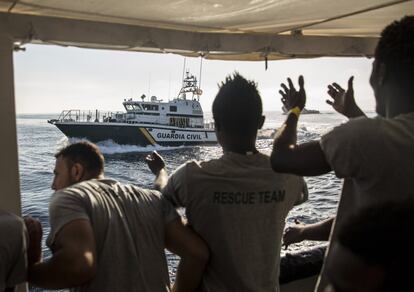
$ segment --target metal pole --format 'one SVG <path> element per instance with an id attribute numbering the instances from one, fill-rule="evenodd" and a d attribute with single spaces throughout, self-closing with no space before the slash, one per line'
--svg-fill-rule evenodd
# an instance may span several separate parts
<path id="1" fill-rule="evenodd" d="M 2 188 L 0 198 L 0 208 L 14 213 L 20 216 L 21 212 L 20 188 L 18 162 L 18 150 L 16 128 L 16 121 L 14 91 L 13 53 L 13 40 L 4 33 L 0 33 L 0 138 L 0 177 Z"/>
<path id="2" fill-rule="evenodd" d="M 0 138 L 0 183 L 2 187 L 0 194 L 0 208 L 21 216 L 21 208 L 20 187 L 18 163 L 18 151 L 16 125 L 15 103 L 14 92 L 13 52 L 13 39 L 0 30 Z M 23 283 L 16 286 L 14 291 L 21 292 L 28 292 L 27 283 Z"/>
<path id="3" fill-rule="evenodd" d="M 185 69 L 186 65 L 186 57 L 184 57 L 183 71 L 182 76 L 182 86 L 184 83 L 184 78 L 186 67 Z"/>
<path id="4" fill-rule="evenodd" d="M 202 71 L 202 67 L 203 57 L 201 54 L 200 59 L 201 57 L 200 61 L 200 65 L 199 80 L 199 86 L 198 86 L 201 90 L 201 83 Z"/>
<path id="5" fill-rule="evenodd" d="M 181 78 L 182 84 L 180 90 L 177 97 L 178 99 L 180 96 L 181 91 L 184 86 L 184 79 L 186 67 L 186 57 L 184 57 L 183 71 L 182 76 L 182 80 Z"/>

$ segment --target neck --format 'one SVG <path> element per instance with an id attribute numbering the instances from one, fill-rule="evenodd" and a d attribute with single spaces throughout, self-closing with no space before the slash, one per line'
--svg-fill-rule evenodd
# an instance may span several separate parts
<path id="1" fill-rule="evenodd" d="M 226 152 L 231 152 L 244 155 L 249 154 L 253 154 L 258 153 L 258 150 L 255 148 L 244 149 L 240 148 L 227 148 L 223 147 L 223 151 Z"/>
<path id="2" fill-rule="evenodd" d="M 386 118 L 393 118 L 401 114 L 405 114 L 409 113 L 414 112 L 414 103 L 410 98 L 411 96 L 397 86 L 393 86 L 395 87 L 389 88 L 385 91 L 386 105 L 386 110 L 385 112 Z"/>
<path id="3" fill-rule="evenodd" d="M 95 175 L 91 175 L 87 174 L 80 179 L 80 181 L 82 181 L 94 179 L 104 179 L 104 174 L 102 173 L 103 174 Z"/>
<path id="4" fill-rule="evenodd" d="M 244 136 L 240 134 L 237 134 L 220 131 L 216 131 L 218 141 L 222 147 L 224 152 L 232 152 L 241 154 L 245 154 L 249 152 L 257 153 L 256 144 L 256 139 L 257 133 L 248 133 Z"/>
<path id="5" fill-rule="evenodd" d="M 387 107 L 386 112 L 386 118 L 393 118 L 397 116 L 402 114 L 406 114 L 414 112 L 414 106 L 410 105 L 396 104 L 395 105 L 391 105 Z"/>
<path id="6" fill-rule="evenodd" d="M 226 143 L 222 143 L 222 147 L 225 152 L 232 152 L 240 154 L 245 154 L 249 152 L 256 153 L 258 152 L 255 145 L 256 139 L 251 140 L 247 141 L 235 140 L 227 141 Z"/>

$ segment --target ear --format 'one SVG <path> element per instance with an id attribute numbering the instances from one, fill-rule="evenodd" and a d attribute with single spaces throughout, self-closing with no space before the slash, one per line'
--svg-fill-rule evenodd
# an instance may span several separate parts
<path id="1" fill-rule="evenodd" d="M 73 179 L 77 182 L 79 182 L 83 179 L 85 172 L 85 170 L 82 164 L 78 163 L 74 163 L 71 169 L 71 175 Z"/>
<path id="2" fill-rule="evenodd" d="M 265 116 L 262 115 L 260 118 L 258 126 L 258 129 L 261 129 L 263 127 L 265 120 Z"/>

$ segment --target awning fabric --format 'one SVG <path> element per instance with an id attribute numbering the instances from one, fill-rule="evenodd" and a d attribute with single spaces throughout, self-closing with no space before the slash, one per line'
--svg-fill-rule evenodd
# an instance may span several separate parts
<path id="1" fill-rule="evenodd" d="M 0 32 L 9 36 L 19 42 L 42 43 L 93 48 L 165 53 L 173 53 L 189 56 L 203 56 L 210 59 L 233 60 L 269 60 L 300 57 L 339 56 L 371 56 L 381 31 L 388 24 L 406 15 L 414 15 L 414 0 L 351 0 L 343 1 L 321 0 L 231 0 L 219 1 L 205 0 L 201 1 L 181 0 L 73 0 L 67 1 L 45 0 L 0 0 Z"/>

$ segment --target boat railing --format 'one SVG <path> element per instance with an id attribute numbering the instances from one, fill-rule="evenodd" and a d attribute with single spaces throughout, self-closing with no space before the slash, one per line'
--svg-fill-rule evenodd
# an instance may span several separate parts
<path id="1" fill-rule="evenodd" d="M 62 123 L 81 123 L 85 122 L 92 123 L 120 123 L 135 124 L 139 123 L 152 124 L 166 124 L 166 125 L 184 128 L 203 128 L 213 130 L 215 127 L 214 120 L 204 120 L 204 123 L 199 121 L 195 122 L 187 117 L 172 117 L 165 121 L 161 121 L 160 118 L 148 120 L 140 116 L 138 120 L 136 113 L 117 112 L 93 110 L 78 110 L 73 109 L 69 110 L 63 110 L 57 119 L 48 120 L 48 122 L 53 124 L 57 122 Z"/>
<path id="2" fill-rule="evenodd" d="M 127 122 L 127 116 L 125 113 L 119 112 L 102 111 L 96 110 L 93 111 L 89 110 L 76 110 L 73 109 L 69 110 L 63 110 L 56 121 L 63 122 L 98 122 L 102 123 L 121 122 Z"/>
<path id="3" fill-rule="evenodd" d="M 214 120 L 210 119 L 212 120 L 205 120 L 204 123 L 204 127 L 205 129 L 209 129 L 214 130 L 215 128 L 215 124 Z"/>

